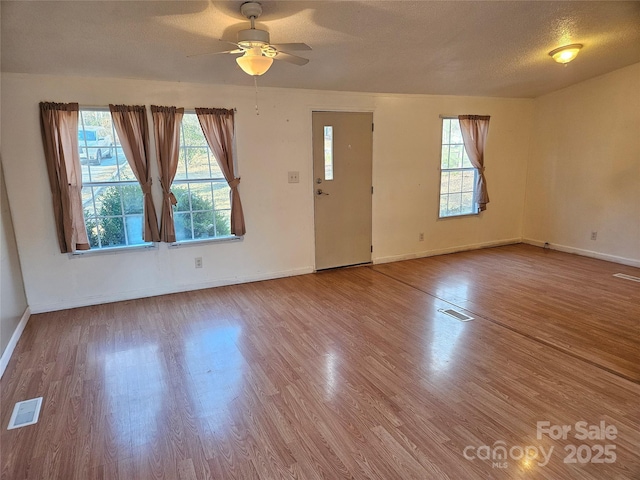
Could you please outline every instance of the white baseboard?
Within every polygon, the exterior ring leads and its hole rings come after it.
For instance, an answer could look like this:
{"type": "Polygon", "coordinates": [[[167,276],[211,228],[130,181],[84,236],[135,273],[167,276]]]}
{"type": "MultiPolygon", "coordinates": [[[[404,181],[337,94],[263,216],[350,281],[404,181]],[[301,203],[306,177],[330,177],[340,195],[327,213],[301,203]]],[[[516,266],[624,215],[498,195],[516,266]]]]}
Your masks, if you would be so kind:
{"type": "MultiPolygon", "coordinates": [[[[548,248],[566,253],[575,254],[607,261],[621,264],[636,267],[640,267],[640,260],[632,259],[593,251],[589,250],[550,243],[548,248]]],[[[522,243],[540,247],[546,246],[544,241],[523,238],[522,243]]]]}
{"type": "MultiPolygon", "coordinates": [[[[118,293],[110,295],[98,295],[75,300],[54,303],[30,305],[29,314],[34,314],[107,303],[129,300],[202,289],[281,278],[312,273],[315,271],[313,265],[308,267],[241,277],[231,277],[208,282],[188,284],[164,288],[142,289],[118,293]]],[[[512,238],[501,240],[436,249],[404,254],[379,257],[373,257],[373,264],[379,264],[480,249],[522,243],[543,247],[545,242],[532,239],[512,238]]],[[[550,248],[568,253],[573,253],[640,268],[640,261],[561,245],[552,244],[550,248]]],[[[15,345],[9,348],[14,340],[13,336],[2,358],[0,365],[0,373],[4,370],[15,345]],[[8,351],[8,355],[5,364],[5,356],[8,351]]],[[[29,316],[26,311],[25,316],[14,334],[16,344],[29,316]]]]}
{"type": "Polygon", "coordinates": [[[9,362],[15,348],[26,326],[31,314],[31,309],[27,306],[21,318],[21,319],[13,333],[10,340],[0,358],[0,378],[2,377],[9,362]]]}
{"type": "Polygon", "coordinates": [[[480,249],[521,243],[521,238],[511,238],[502,240],[486,242],[474,244],[461,245],[457,246],[418,252],[407,254],[379,257],[373,259],[373,264],[379,264],[412,259],[428,257],[459,252],[480,249]]]}
{"type": "Polygon", "coordinates": [[[187,284],[162,288],[131,290],[124,293],[87,297],[74,301],[74,300],[56,303],[31,305],[31,313],[43,313],[73,308],[144,298],[162,295],[192,291],[216,287],[255,282],[305,274],[314,273],[314,267],[306,267],[304,268],[274,272],[242,277],[232,277],[206,282],[187,284]]]}

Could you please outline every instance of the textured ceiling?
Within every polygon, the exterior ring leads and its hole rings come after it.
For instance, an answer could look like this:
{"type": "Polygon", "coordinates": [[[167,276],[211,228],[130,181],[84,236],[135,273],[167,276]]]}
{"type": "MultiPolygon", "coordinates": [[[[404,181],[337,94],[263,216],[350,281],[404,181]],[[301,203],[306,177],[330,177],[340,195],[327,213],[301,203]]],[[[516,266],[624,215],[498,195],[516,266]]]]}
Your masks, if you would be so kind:
{"type": "MultiPolygon", "coordinates": [[[[260,86],[369,92],[534,97],[640,61],[640,2],[446,1],[262,1],[264,12],[257,25],[270,31],[272,43],[305,42],[314,49],[304,53],[311,63],[301,67],[278,61],[260,80],[260,86]],[[566,67],[553,63],[547,52],[567,43],[585,44],[577,59],[566,67]]],[[[232,55],[186,56],[218,49],[216,38],[235,40],[237,31],[248,27],[248,21],[239,13],[240,1],[218,2],[196,1],[1,1],[1,59],[3,72],[135,78],[218,84],[253,85],[252,78],[241,72],[232,55]]]]}

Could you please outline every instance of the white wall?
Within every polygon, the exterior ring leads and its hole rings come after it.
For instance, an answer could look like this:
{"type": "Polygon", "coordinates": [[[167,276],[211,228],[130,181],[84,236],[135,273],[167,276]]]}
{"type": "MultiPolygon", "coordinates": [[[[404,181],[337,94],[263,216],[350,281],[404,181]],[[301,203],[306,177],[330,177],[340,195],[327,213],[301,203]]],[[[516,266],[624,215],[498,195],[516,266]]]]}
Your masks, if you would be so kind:
{"type": "Polygon", "coordinates": [[[2,153],[29,305],[34,312],[38,312],[257,279],[312,272],[314,264],[311,110],[375,111],[373,225],[374,261],[384,261],[484,245],[520,241],[526,171],[526,148],[531,128],[533,101],[524,99],[383,95],[260,88],[260,115],[256,117],[254,88],[131,80],[2,74],[2,153]],[[184,107],[237,107],[236,128],[241,193],[248,231],[243,241],[172,248],[162,243],[157,249],[76,257],[60,254],[57,245],[49,188],[40,137],[38,105],[39,101],[78,102],[82,105],[100,106],[112,103],[174,105],[184,107]],[[437,220],[440,142],[440,114],[492,114],[486,158],[490,202],[488,210],[477,217],[437,220]],[[287,184],[287,171],[300,170],[300,184],[287,184]],[[193,263],[196,256],[203,257],[204,268],[196,270],[193,263]],[[425,232],[425,242],[418,242],[418,232],[425,232]]]}
{"type": "Polygon", "coordinates": [[[524,231],[524,238],[534,244],[548,242],[555,248],[640,266],[640,63],[630,66],[535,99],[535,116],[528,174],[524,231]],[[597,231],[597,241],[590,240],[591,231],[597,231]]]}
{"type": "Polygon", "coordinates": [[[531,127],[531,100],[524,100],[469,97],[392,95],[376,97],[374,145],[374,181],[376,194],[374,198],[374,254],[378,261],[388,261],[455,251],[461,249],[520,241],[524,200],[527,152],[531,127]],[[440,178],[441,130],[441,115],[456,115],[470,112],[491,115],[485,155],[485,171],[490,200],[486,211],[477,216],[438,219],[440,178]],[[419,242],[419,232],[425,232],[425,242],[419,242]]]}
{"type": "MultiPolygon", "coordinates": [[[[0,226],[0,248],[1,254],[0,271],[1,275],[0,280],[0,377],[2,375],[19,337],[23,330],[29,315],[20,265],[5,183],[4,170],[0,162],[0,205],[1,209],[0,226]]],[[[2,150],[1,143],[1,130],[0,133],[0,159],[2,150]]],[[[2,93],[0,81],[0,99],[2,93]]]]}
{"type": "Polygon", "coordinates": [[[0,233],[1,266],[0,295],[0,358],[3,355],[27,308],[27,305],[22,276],[8,201],[6,193],[3,170],[0,165],[0,194],[1,210],[0,233]]]}

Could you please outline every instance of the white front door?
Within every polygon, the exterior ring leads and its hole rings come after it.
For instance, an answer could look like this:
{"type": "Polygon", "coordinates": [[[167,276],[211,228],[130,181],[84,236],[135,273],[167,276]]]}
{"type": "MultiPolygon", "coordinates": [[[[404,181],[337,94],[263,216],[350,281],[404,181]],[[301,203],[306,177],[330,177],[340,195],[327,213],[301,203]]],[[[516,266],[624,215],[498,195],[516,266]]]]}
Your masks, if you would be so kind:
{"type": "Polygon", "coordinates": [[[329,112],[313,112],[312,126],[313,130],[313,154],[315,226],[315,246],[316,270],[366,263],[371,262],[372,200],[372,161],[373,113],[329,112]]]}

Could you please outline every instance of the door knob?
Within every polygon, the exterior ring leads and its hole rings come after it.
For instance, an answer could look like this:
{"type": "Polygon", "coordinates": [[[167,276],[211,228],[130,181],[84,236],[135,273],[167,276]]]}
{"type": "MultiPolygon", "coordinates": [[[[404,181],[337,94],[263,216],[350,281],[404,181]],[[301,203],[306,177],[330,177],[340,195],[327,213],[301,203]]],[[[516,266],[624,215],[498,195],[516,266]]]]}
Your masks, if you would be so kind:
{"type": "Polygon", "coordinates": [[[316,194],[316,195],[320,196],[321,195],[329,195],[329,194],[322,191],[322,189],[317,189],[316,194]]]}

